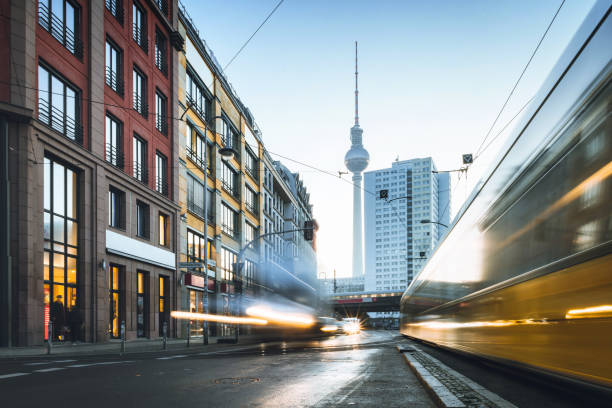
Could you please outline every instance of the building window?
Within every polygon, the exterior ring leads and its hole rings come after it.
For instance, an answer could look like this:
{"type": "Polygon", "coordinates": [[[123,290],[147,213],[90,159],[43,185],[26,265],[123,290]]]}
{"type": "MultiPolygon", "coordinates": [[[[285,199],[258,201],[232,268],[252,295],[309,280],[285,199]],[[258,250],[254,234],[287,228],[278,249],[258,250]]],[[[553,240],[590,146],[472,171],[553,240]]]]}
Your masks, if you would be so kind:
{"type": "Polygon", "coordinates": [[[225,147],[231,148],[235,150],[237,157],[240,153],[240,145],[238,137],[238,133],[235,129],[230,123],[229,119],[225,118],[221,119],[222,125],[221,133],[223,142],[225,147]]]}
{"type": "Polygon", "coordinates": [[[109,226],[120,229],[125,229],[125,193],[113,187],[109,187],[109,226]]]}
{"type": "Polygon", "coordinates": [[[146,53],[148,50],[147,25],[146,14],[143,8],[135,2],[133,4],[133,39],[146,53]]]}
{"type": "Polygon", "coordinates": [[[159,306],[158,310],[159,322],[159,335],[162,336],[164,335],[164,328],[166,328],[165,333],[167,336],[170,332],[169,321],[169,305],[167,304],[169,289],[168,284],[169,278],[164,276],[159,276],[159,306]]]}
{"type": "Polygon", "coordinates": [[[156,28],[155,33],[155,65],[163,74],[167,76],[168,69],[167,64],[167,41],[165,36],[156,28]]]}
{"type": "Polygon", "coordinates": [[[168,196],[167,168],[167,160],[165,156],[158,152],[156,154],[156,191],[164,195],[168,196]]]}
{"type": "Polygon", "coordinates": [[[245,203],[246,209],[250,212],[255,215],[257,215],[258,210],[257,205],[257,197],[258,197],[257,193],[247,186],[245,186],[245,203]]]}
{"type": "Polygon", "coordinates": [[[138,200],[136,205],[137,231],[137,235],[142,238],[149,239],[150,236],[149,231],[150,221],[149,223],[150,209],[148,205],[138,200]]]}
{"type": "Polygon", "coordinates": [[[65,0],[38,0],[39,24],[55,38],[70,52],[79,58],[83,57],[83,45],[80,36],[80,8],[69,1],[65,0]]]}
{"type": "Polygon", "coordinates": [[[197,75],[193,72],[188,65],[186,80],[186,95],[187,103],[200,117],[203,121],[208,121],[211,107],[211,99],[210,93],[197,75]]]}
{"type": "Polygon", "coordinates": [[[198,181],[194,176],[188,175],[187,178],[187,207],[190,212],[202,218],[204,217],[204,185],[198,181]]]}
{"type": "Polygon", "coordinates": [[[237,260],[237,254],[221,246],[220,253],[220,262],[221,276],[222,280],[228,281],[232,281],[234,278],[234,265],[237,260]]]}
{"type": "Polygon", "coordinates": [[[39,65],[38,74],[38,85],[39,89],[38,100],[38,117],[41,122],[62,134],[68,138],[81,144],[83,137],[83,129],[80,124],[80,92],[69,83],[53,73],[45,67],[39,65]]]}
{"type": "Polygon", "coordinates": [[[188,122],[187,122],[189,132],[188,137],[189,138],[188,143],[186,150],[189,157],[192,161],[202,168],[203,168],[205,164],[206,144],[205,137],[197,130],[195,126],[188,122]]]}
{"type": "Polygon", "coordinates": [[[123,24],[123,20],[124,14],[122,0],[105,0],[106,9],[111,13],[120,24],[123,24]]]}
{"type": "Polygon", "coordinates": [[[144,183],[146,183],[148,179],[147,165],[146,160],[146,142],[139,137],[134,134],[133,141],[133,176],[138,180],[144,183]]]}
{"type": "Polygon", "coordinates": [[[247,259],[243,267],[242,272],[242,281],[245,288],[252,288],[256,274],[256,270],[257,266],[256,263],[247,259]]]}
{"type": "Polygon", "coordinates": [[[213,245],[212,240],[208,239],[208,245],[209,246],[205,247],[205,240],[203,236],[192,231],[188,229],[187,234],[187,262],[204,262],[205,253],[204,252],[205,250],[209,251],[207,255],[208,259],[213,259],[213,245]]]}
{"type": "MultiPolygon", "coordinates": [[[[247,242],[247,243],[252,241],[256,239],[257,235],[257,228],[248,222],[246,222],[245,225],[245,238],[247,242]]],[[[252,247],[256,247],[255,242],[252,247]]]]}
{"type": "Polygon", "coordinates": [[[137,337],[146,337],[149,331],[148,326],[149,315],[148,311],[149,305],[148,306],[149,299],[148,292],[149,283],[148,272],[138,271],[137,276],[137,337]]]}
{"type": "Polygon", "coordinates": [[[155,103],[156,109],[155,114],[156,122],[156,129],[160,131],[162,134],[167,135],[168,131],[167,108],[167,100],[165,96],[158,90],[155,95],[155,103]]]}
{"type": "Polygon", "coordinates": [[[148,116],[148,109],[146,91],[146,78],[143,73],[134,66],[133,73],[133,108],[145,118],[148,116]]]}
{"type": "Polygon", "coordinates": [[[54,339],[64,339],[63,329],[66,323],[66,313],[78,307],[78,288],[77,283],[78,269],[77,265],[78,247],[78,178],[76,172],[64,165],[45,156],[43,164],[44,179],[43,232],[44,243],[43,264],[44,288],[43,292],[44,308],[44,338],[48,340],[48,326],[50,321],[54,323],[52,335],[54,339]]]}
{"type": "Polygon", "coordinates": [[[237,238],[238,233],[237,228],[237,213],[232,209],[228,206],[222,202],[222,231],[233,238],[237,238]]]}
{"type": "Polygon", "coordinates": [[[221,179],[223,188],[234,197],[237,198],[239,197],[238,190],[237,186],[238,186],[237,174],[225,161],[221,161],[221,171],[222,169],[221,179]]]}
{"type": "Polygon", "coordinates": [[[158,219],[159,227],[159,245],[167,247],[169,246],[169,240],[168,219],[168,215],[163,214],[159,213],[158,219]]]}
{"type": "Polygon", "coordinates": [[[106,84],[117,93],[122,96],[124,88],[123,86],[122,67],[122,52],[119,47],[118,47],[108,39],[106,41],[105,68],[105,74],[106,84]]]}
{"type": "Polygon", "coordinates": [[[258,171],[257,167],[258,161],[255,155],[252,153],[247,148],[246,153],[245,164],[245,168],[247,172],[253,179],[257,180],[258,178],[258,171]]]}
{"type": "Polygon", "coordinates": [[[109,332],[111,338],[118,338],[122,335],[120,331],[121,325],[121,321],[124,321],[123,300],[123,287],[122,282],[124,278],[124,272],[122,267],[115,265],[109,265],[109,302],[110,306],[109,332]]]}
{"type": "Polygon", "coordinates": [[[208,189],[207,189],[206,193],[207,195],[206,199],[207,214],[208,222],[210,223],[214,223],[214,207],[215,209],[214,200],[215,196],[214,192],[208,189]]]}
{"type": "Polygon", "coordinates": [[[106,160],[113,165],[120,168],[123,168],[122,135],[122,124],[115,118],[107,112],[105,126],[106,148],[106,160]]]}
{"type": "Polygon", "coordinates": [[[155,3],[162,13],[166,16],[168,15],[168,9],[167,0],[155,0],[155,3]]]}

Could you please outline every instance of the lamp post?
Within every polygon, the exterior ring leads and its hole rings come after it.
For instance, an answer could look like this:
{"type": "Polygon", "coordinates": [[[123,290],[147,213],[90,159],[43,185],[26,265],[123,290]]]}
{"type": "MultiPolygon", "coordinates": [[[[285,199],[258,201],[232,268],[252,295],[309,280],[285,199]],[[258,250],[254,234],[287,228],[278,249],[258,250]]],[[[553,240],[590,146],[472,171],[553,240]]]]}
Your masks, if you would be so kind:
{"type": "Polygon", "coordinates": [[[422,224],[429,224],[427,223],[437,224],[446,228],[449,228],[449,226],[445,224],[436,221],[432,221],[427,219],[424,219],[419,222],[422,224]]]}

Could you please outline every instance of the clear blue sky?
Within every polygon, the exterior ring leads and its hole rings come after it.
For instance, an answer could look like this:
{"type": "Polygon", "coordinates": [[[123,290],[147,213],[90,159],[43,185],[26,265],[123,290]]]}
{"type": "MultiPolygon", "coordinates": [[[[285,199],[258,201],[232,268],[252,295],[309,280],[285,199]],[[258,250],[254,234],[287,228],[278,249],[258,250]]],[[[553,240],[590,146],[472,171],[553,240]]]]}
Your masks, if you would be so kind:
{"type": "MultiPolygon", "coordinates": [[[[242,101],[250,108],[262,130],[266,149],[333,172],[345,170],[343,158],[350,145],[349,132],[353,120],[354,40],[359,41],[360,99],[360,120],[364,133],[364,144],[372,159],[367,170],[389,167],[397,155],[401,159],[432,156],[439,170],[460,168],[462,153],[475,152],[542,34],[560,4],[561,0],[465,1],[412,1],[286,0],[226,72],[242,101]]],[[[315,216],[319,222],[319,270],[330,276],[334,268],[340,276],[349,276],[351,267],[352,205],[351,184],[283,160],[288,167],[302,174],[310,192],[315,216]]],[[[222,65],[226,64],[274,7],[279,0],[182,0],[198,28],[222,65]]],[[[496,128],[501,128],[537,90],[593,4],[593,0],[567,0],[496,128]]],[[[470,169],[468,182],[461,180],[453,192],[453,215],[472,186],[488,165],[489,157],[484,157],[470,169]]],[[[496,144],[489,149],[487,156],[495,155],[496,144]]]]}

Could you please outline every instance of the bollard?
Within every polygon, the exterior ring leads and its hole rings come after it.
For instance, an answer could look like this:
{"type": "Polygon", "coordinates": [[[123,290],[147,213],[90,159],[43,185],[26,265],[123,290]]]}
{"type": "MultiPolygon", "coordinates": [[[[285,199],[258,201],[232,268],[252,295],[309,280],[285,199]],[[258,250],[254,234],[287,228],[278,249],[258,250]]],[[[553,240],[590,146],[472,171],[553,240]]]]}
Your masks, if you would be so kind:
{"type": "Polygon", "coordinates": [[[163,350],[166,350],[167,346],[167,322],[163,322],[163,350]]]}
{"type": "Polygon", "coordinates": [[[121,343],[120,354],[126,353],[125,352],[125,342],[126,338],[125,327],[125,321],[123,321],[122,320],[120,329],[121,331],[121,343]]]}
{"type": "Polygon", "coordinates": [[[190,347],[190,340],[191,324],[191,320],[188,320],[187,329],[187,347],[190,347]]]}
{"type": "Polygon", "coordinates": [[[53,322],[49,321],[48,326],[48,335],[47,350],[47,354],[51,354],[53,330],[52,331],[53,322]]]}

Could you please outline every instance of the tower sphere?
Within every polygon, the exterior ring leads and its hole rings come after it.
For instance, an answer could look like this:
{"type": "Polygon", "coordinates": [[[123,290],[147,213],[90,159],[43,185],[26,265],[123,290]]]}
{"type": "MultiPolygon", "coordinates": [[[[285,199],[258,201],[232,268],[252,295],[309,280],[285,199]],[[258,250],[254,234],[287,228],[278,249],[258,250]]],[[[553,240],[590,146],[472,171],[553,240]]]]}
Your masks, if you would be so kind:
{"type": "Polygon", "coordinates": [[[360,173],[365,170],[369,163],[369,153],[361,146],[357,146],[353,145],[350,149],[345,156],[345,164],[349,171],[353,173],[360,173]]]}

